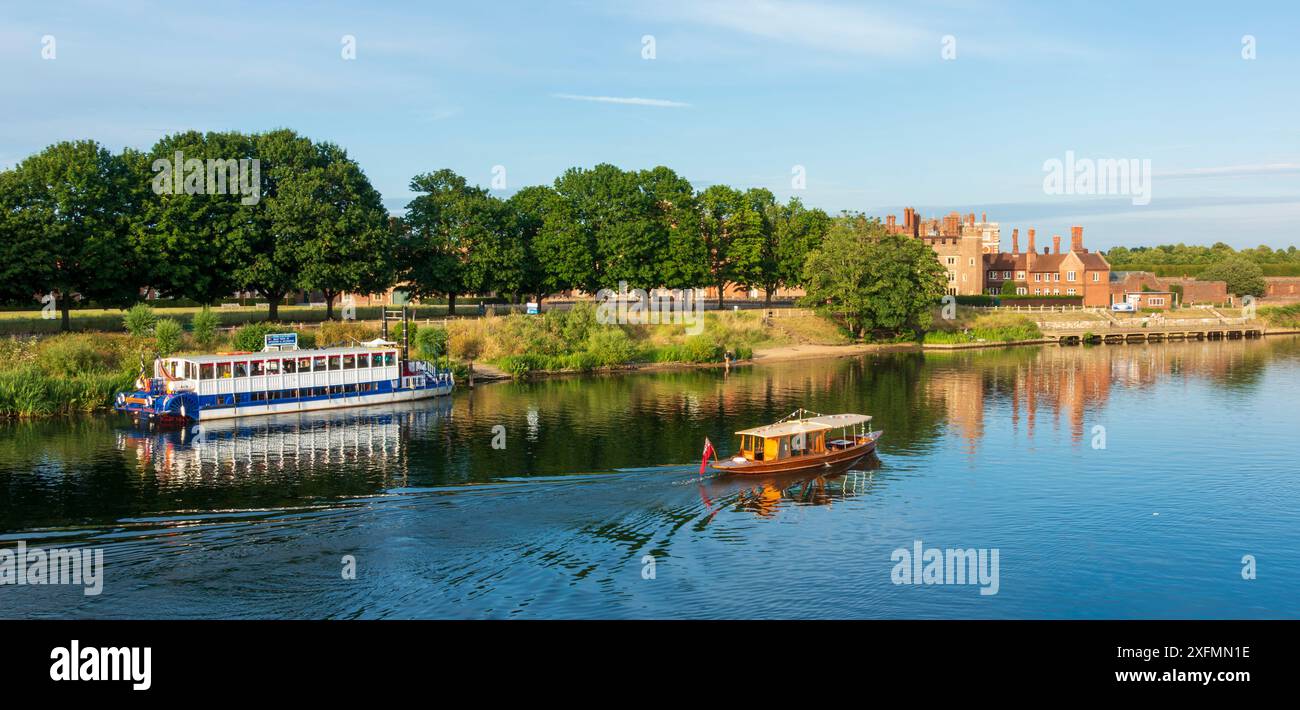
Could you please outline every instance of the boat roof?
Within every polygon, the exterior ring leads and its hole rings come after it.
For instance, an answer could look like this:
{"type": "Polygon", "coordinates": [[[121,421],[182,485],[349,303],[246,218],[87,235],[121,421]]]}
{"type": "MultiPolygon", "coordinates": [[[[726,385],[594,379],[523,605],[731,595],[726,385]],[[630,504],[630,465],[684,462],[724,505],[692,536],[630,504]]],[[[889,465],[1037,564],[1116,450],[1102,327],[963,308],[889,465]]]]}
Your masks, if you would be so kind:
{"type": "Polygon", "coordinates": [[[751,435],[767,438],[785,436],[793,434],[812,432],[857,425],[871,420],[871,416],[852,413],[840,413],[842,414],[823,415],[762,426],[736,432],[737,435],[751,435]]]}
{"type": "Polygon", "coordinates": [[[806,419],[802,421],[824,424],[832,428],[837,428],[855,425],[868,422],[872,419],[872,416],[853,413],[842,413],[840,414],[823,415],[806,419]]]}
{"type": "Polygon", "coordinates": [[[175,355],[163,359],[172,360],[185,360],[197,363],[214,363],[244,360],[309,357],[335,355],[358,354],[385,351],[391,351],[395,348],[390,346],[381,348],[361,347],[343,347],[270,351],[262,351],[234,354],[236,353],[208,355],[175,355]]]}
{"type": "Polygon", "coordinates": [[[751,435],[766,438],[784,436],[794,434],[828,430],[831,426],[806,420],[795,420],[762,426],[736,432],[737,435],[751,435]]]}

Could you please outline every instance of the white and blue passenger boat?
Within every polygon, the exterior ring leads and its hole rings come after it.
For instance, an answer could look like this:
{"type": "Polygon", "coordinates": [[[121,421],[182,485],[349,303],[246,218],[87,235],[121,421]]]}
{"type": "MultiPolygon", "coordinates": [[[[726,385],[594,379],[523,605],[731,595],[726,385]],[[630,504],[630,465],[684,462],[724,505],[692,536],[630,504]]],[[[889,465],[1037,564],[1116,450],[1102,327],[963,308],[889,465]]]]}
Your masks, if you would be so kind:
{"type": "Polygon", "coordinates": [[[267,335],[267,345],[262,352],[232,352],[209,355],[183,355],[156,359],[152,377],[141,376],[136,383],[137,390],[118,393],[113,408],[141,419],[163,422],[201,421],[410,401],[449,395],[455,386],[452,372],[441,371],[426,361],[405,359],[401,346],[381,340],[357,346],[297,350],[295,338],[276,339],[278,334],[267,335]]]}

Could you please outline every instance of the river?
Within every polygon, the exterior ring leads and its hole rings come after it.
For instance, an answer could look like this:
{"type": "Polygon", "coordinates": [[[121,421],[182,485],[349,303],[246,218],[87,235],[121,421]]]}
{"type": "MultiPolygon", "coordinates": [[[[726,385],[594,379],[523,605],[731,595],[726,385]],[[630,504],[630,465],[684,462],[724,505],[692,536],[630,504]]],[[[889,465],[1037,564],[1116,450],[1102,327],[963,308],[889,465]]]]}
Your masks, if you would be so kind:
{"type": "Polygon", "coordinates": [[[0,424],[0,547],[91,548],[103,551],[103,593],[87,596],[81,586],[0,586],[0,617],[15,618],[1275,618],[1300,616],[1300,338],[1266,340],[879,354],[718,370],[664,371],[481,385],[438,402],[206,424],[198,430],[151,432],[117,416],[0,424]],[[705,436],[728,455],[736,430],[773,421],[800,407],[821,412],[864,412],[885,432],[878,453],[844,475],[793,479],[700,478],[697,473],[705,436]],[[905,553],[930,549],[979,551],[997,559],[994,580],[929,585],[900,577],[905,553]]]}

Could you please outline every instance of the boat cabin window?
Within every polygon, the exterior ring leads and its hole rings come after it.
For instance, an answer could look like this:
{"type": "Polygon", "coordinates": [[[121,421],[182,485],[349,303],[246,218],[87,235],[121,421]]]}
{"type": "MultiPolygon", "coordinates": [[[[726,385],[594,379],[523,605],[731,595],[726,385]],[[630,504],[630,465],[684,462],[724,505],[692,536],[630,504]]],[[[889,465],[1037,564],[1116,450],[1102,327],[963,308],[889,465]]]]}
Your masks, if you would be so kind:
{"type": "Polygon", "coordinates": [[[326,356],[318,356],[314,358],[314,371],[319,372],[324,372],[326,369],[326,356]]]}
{"type": "Polygon", "coordinates": [[[280,374],[280,359],[273,359],[265,361],[265,371],[267,375],[276,375],[280,374]]]}
{"type": "Polygon", "coordinates": [[[395,352],[385,352],[383,355],[384,360],[383,362],[384,366],[392,366],[396,364],[396,356],[395,352]]]}
{"type": "Polygon", "coordinates": [[[265,374],[264,369],[264,362],[260,360],[250,361],[250,375],[255,376],[261,376],[265,374]]]}
{"type": "Polygon", "coordinates": [[[335,371],[340,369],[340,356],[334,355],[329,357],[329,362],[328,369],[331,371],[335,371]]]}
{"type": "Polygon", "coordinates": [[[354,354],[346,354],[342,356],[342,369],[347,370],[355,369],[356,365],[356,359],[354,354]]]}
{"type": "Polygon", "coordinates": [[[367,368],[371,365],[369,363],[370,357],[368,353],[357,354],[357,368],[367,368]]]}
{"type": "Polygon", "coordinates": [[[232,375],[232,363],[226,362],[217,363],[217,372],[219,378],[230,378],[232,375]]]}
{"type": "Polygon", "coordinates": [[[234,377],[239,378],[248,376],[248,363],[244,361],[234,362],[234,377]]]}
{"type": "Polygon", "coordinates": [[[204,380],[210,380],[214,378],[215,369],[213,363],[204,363],[199,366],[199,379],[204,380]]]}
{"type": "Polygon", "coordinates": [[[293,358],[287,358],[283,360],[283,374],[292,374],[296,373],[297,360],[293,358]]]}
{"type": "Polygon", "coordinates": [[[297,364],[297,368],[299,372],[306,373],[312,371],[312,359],[309,357],[299,357],[297,364]]]}

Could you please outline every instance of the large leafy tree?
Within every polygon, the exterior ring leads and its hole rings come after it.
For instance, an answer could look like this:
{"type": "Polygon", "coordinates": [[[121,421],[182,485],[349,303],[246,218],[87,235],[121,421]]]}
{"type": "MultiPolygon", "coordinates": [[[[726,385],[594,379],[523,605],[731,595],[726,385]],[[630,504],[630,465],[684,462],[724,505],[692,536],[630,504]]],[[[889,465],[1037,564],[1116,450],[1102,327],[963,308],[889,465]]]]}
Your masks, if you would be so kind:
{"type": "Polygon", "coordinates": [[[708,258],[708,269],[711,283],[717,287],[719,308],[724,307],[726,283],[730,282],[748,286],[760,282],[762,278],[763,218],[745,194],[725,185],[714,185],[702,192],[697,199],[701,239],[708,258]]]}
{"type": "Polygon", "coordinates": [[[1226,281],[1228,292],[1242,296],[1249,295],[1258,297],[1266,293],[1266,283],[1261,266],[1245,256],[1233,256],[1207,267],[1198,277],[1199,280],[1210,281],[1226,281]]]}
{"type": "Polygon", "coordinates": [[[130,165],[140,159],[136,154],[115,155],[93,140],[57,143],[28,158],[0,177],[0,275],[7,298],[21,299],[57,291],[63,331],[70,328],[70,298],[76,293],[80,298],[124,305],[137,298],[139,281],[128,235],[131,215],[137,208],[147,186],[138,184],[130,165]]]}
{"type": "Polygon", "coordinates": [[[556,193],[549,186],[530,186],[519,190],[507,200],[506,205],[512,235],[522,251],[522,258],[518,268],[518,279],[513,292],[522,295],[531,295],[540,303],[547,291],[547,271],[538,254],[538,239],[544,228],[545,222],[557,199],[556,193]]]}
{"type": "Polygon", "coordinates": [[[857,336],[872,330],[896,332],[911,331],[919,340],[932,323],[934,304],[942,297],[945,273],[933,251],[922,241],[902,235],[887,234],[880,222],[847,216],[836,219],[819,248],[809,255],[804,270],[805,302],[828,311],[857,336]]]}
{"type": "Polygon", "coordinates": [[[245,251],[234,270],[235,281],[244,287],[256,290],[269,300],[269,320],[278,320],[278,307],[288,293],[300,285],[301,273],[301,253],[297,236],[301,230],[296,213],[280,204],[281,200],[297,200],[302,191],[292,184],[313,169],[324,165],[324,159],[310,140],[287,128],[253,136],[255,155],[260,162],[260,199],[256,204],[240,205],[237,219],[243,226],[245,251]]]}
{"type": "Polygon", "coordinates": [[[562,204],[544,227],[546,251],[559,258],[564,279],[590,292],[603,288],[616,288],[623,280],[631,287],[650,288],[659,285],[659,261],[666,252],[668,233],[662,220],[658,219],[659,208],[653,196],[642,188],[640,175],[606,164],[600,164],[591,169],[571,168],[555,181],[555,190],[562,204]]]}
{"type": "Polygon", "coordinates": [[[153,190],[152,185],[163,175],[160,162],[154,169],[155,161],[168,161],[171,168],[178,151],[185,159],[235,161],[256,159],[255,137],[233,132],[200,132],[191,131],[167,136],[157,142],[136,168],[137,180],[150,185],[152,190],[132,219],[132,238],[141,261],[147,283],[165,293],[185,297],[208,305],[243,286],[236,277],[239,267],[251,254],[250,210],[240,202],[246,197],[228,179],[223,193],[153,190]]]}
{"type": "Polygon", "coordinates": [[[707,252],[701,239],[695,192],[690,182],[667,167],[659,166],[653,169],[641,171],[638,177],[641,188],[650,198],[655,231],[654,240],[665,250],[656,260],[658,267],[657,285],[669,288],[691,288],[703,285],[709,281],[707,252]]]}
{"type": "Polygon", "coordinates": [[[765,237],[762,255],[761,279],[760,286],[764,289],[766,305],[770,308],[773,294],[778,288],[803,284],[803,268],[808,255],[819,246],[830,226],[832,220],[823,210],[806,208],[798,198],[791,198],[786,205],[773,204],[769,207],[771,230],[765,237]]]}
{"type": "Polygon", "coordinates": [[[292,241],[299,256],[300,286],[320,290],[325,297],[327,319],[333,319],[334,300],[343,292],[375,293],[387,289],[394,282],[395,260],[395,240],[382,199],[355,161],[351,160],[344,150],[333,144],[325,143],[317,146],[321,163],[282,183],[277,198],[271,206],[277,224],[283,225],[283,236],[292,241]]]}
{"type": "Polygon", "coordinates": [[[406,270],[403,275],[415,296],[447,295],[449,313],[454,313],[456,297],[460,294],[485,290],[518,277],[498,274],[495,269],[518,268],[519,253],[506,244],[509,237],[507,212],[502,203],[489,195],[486,189],[470,185],[463,177],[448,169],[414,176],[410,185],[412,191],[419,193],[408,205],[404,220],[405,241],[402,252],[406,270]]]}

